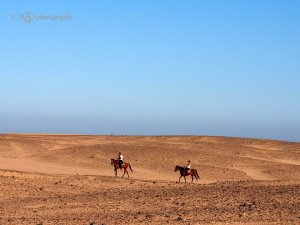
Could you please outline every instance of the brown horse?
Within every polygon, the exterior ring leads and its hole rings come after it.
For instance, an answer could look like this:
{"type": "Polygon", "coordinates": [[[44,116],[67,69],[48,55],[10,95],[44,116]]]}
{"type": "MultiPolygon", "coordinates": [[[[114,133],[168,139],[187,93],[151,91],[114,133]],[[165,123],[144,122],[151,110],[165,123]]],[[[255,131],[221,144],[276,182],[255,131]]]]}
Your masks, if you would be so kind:
{"type": "MultiPolygon", "coordinates": [[[[131,167],[130,163],[123,162],[122,167],[124,171],[124,173],[122,177],[124,177],[125,173],[127,173],[128,177],[129,178],[128,167],[130,168],[131,172],[133,172],[132,168],[131,167]]],[[[117,170],[120,169],[119,162],[118,160],[112,159],[111,160],[111,165],[113,165],[114,166],[115,176],[117,176],[117,170]]]]}
{"type": "Polygon", "coordinates": [[[180,172],[179,183],[182,176],[183,176],[186,184],[186,176],[187,176],[191,175],[192,179],[191,183],[192,181],[193,183],[194,177],[195,177],[198,182],[198,178],[199,180],[200,178],[196,169],[192,169],[191,168],[190,173],[188,173],[186,168],[182,167],[177,165],[175,168],[175,169],[174,173],[175,172],[179,170],[180,172]]]}

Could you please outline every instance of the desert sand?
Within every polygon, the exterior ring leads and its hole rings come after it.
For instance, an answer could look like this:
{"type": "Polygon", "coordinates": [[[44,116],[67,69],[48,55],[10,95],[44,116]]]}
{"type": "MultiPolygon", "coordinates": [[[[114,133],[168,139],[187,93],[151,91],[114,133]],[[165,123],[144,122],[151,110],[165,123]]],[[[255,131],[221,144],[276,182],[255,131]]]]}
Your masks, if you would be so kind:
{"type": "Polygon", "coordinates": [[[300,143],[256,139],[217,137],[193,136],[112,136],[2,134],[0,138],[0,225],[11,224],[41,224],[45,225],[57,224],[158,224],[300,224],[300,143]],[[187,177],[187,183],[178,183],[179,172],[174,172],[175,165],[185,165],[190,158],[193,169],[197,169],[201,179],[197,182],[191,183],[191,177],[187,177]],[[131,164],[133,172],[129,172],[131,178],[116,176],[110,163],[110,158],[116,158],[119,151],[123,153],[125,161],[131,164]]]}

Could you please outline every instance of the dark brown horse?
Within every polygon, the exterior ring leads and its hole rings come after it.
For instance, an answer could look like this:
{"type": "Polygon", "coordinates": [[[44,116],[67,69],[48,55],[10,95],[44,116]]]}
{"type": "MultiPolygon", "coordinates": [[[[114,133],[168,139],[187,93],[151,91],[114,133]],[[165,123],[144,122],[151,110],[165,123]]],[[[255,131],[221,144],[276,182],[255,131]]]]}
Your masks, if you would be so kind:
{"type": "MultiPolygon", "coordinates": [[[[132,173],[133,171],[131,167],[130,163],[123,162],[122,167],[122,168],[124,171],[124,173],[122,177],[124,177],[125,173],[127,173],[129,179],[128,166],[130,169],[132,173]]],[[[113,165],[114,166],[115,176],[117,176],[117,170],[120,169],[119,162],[118,160],[112,159],[111,160],[111,165],[113,165]]]]}
{"type": "Polygon", "coordinates": [[[200,178],[196,169],[191,169],[189,173],[187,170],[187,168],[183,167],[177,165],[175,168],[175,169],[174,173],[175,172],[179,170],[180,172],[179,183],[182,176],[183,176],[186,184],[186,176],[187,176],[191,175],[192,179],[192,183],[194,179],[194,176],[198,182],[198,178],[199,180],[200,178]]]}

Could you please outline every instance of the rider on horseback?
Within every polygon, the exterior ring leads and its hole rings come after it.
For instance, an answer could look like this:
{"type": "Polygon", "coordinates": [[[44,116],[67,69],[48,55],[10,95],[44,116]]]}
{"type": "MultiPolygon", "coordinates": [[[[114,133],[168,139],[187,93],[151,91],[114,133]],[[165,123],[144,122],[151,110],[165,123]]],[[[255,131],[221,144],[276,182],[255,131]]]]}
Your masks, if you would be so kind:
{"type": "Polygon", "coordinates": [[[120,170],[122,170],[123,158],[123,154],[122,156],[121,152],[119,152],[118,159],[119,166],[120,170]]]}
{"type": "Polygon", "coordinates": [[[190,174],[191,170],[191,166],[190,162],[192,161],[188,160],[188,163],[185,168],[186,169],[186,173],[189,174],[190,174]]]}

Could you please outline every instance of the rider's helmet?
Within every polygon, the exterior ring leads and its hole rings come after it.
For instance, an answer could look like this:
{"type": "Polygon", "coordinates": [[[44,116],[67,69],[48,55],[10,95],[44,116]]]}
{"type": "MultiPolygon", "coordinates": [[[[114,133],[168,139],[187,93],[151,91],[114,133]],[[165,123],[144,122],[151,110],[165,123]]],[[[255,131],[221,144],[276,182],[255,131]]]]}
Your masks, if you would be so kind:
{"type": "Polygon", "coordinates": [[[192,161],[188,160],[189,163],[192,161]]]}

